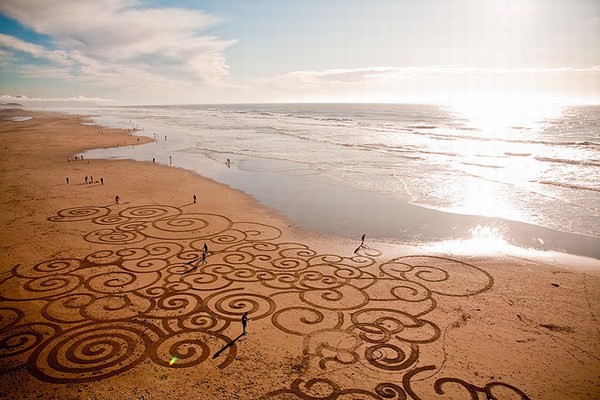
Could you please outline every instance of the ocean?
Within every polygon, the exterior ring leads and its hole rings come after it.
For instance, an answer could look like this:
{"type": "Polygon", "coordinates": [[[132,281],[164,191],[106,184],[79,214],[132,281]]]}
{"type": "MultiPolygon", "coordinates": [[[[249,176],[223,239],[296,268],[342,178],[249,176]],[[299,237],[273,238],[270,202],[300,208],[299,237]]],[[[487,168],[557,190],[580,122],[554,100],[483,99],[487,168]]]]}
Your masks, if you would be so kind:
{"type": "Polygon", "coordinates": [[[600,106],[574,106],[558,109],[530,120],[494,121],[496,125],[484,124],[458,110],[432,105],[345,104],[250,104],[246,105],[208,105],[103,107],[76,111],[96,116],[92,120],[101,125],[138,129],[140,134],[157,139],[154,143],[134,148],[122,147],[90,151],[86,156],[94,158],[125,158],[183,167],[247,193],[304,228],[322,232],[358,237],[363,234],[413,244],[465,241],[475,237],[498,240],[518,247],[560,251],[600,258],[600,106]]]}

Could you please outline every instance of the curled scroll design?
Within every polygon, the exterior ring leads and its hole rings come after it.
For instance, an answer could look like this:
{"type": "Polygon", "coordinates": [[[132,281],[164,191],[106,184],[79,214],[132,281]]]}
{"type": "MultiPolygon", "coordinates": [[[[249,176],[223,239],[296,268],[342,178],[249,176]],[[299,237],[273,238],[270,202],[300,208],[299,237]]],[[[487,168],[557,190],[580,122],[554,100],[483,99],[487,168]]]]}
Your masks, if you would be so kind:
{"type": "Polygon", "coordinates": [[[49,217],[48,220],[54,222],[71,222],[80,221],[91,220],[95,218],[100,218],[110,214],[111,210],[107,207],[91,206],[81,206],[83,207],[78,207],[66,209],[60,211],[54,216],[49,217]]]}
{"type": "Polygon", "coordinates": [[[379,269],[382,275],[418,283],[426,287],[432,292],[440,295],[461,297],[475,295],[489,290],[493,285],[493,277],[488,273],[480,268],[468,263],[444,257],[430,256],[403,256],[382,264],[379,269]]]}
{"type": "Polygon", "coordinates": [[[39,379],[50,382],[59,383],[90,381],[115,375],[131,368],[144,360],[147,347],[158,339],[158,335],[147,326],[132,322],[120,322],[116,323],[86,324],[62,332],[36,349],[32,356],[32,363],[28,366],[31,373],[39,379]]]}
{"type": "MultiPolygon", "coordinates": [[[[473,296],[492,288],[494,278],[482,268],[456,259],[413,254],[386,260],[382,251],[363,245],[344,254],[320,253],[306,244],[287,240],[280,228],[263,223],[233,221],[225,215],[186,211],[192,208],[164,205],[93,206],[64,209],[47,219],[56,223],[83,222],[89,229],[83,236],[90,246],[89,254],[16,265],[0,282],[0,299],[8,303],[0,308],[0,374],[23,366],[38,379],[54,383],[93,381],[117,375],[148,361],[162,367],[186,369],[205,364],[227,368],[251,341],[240,340],[242,314],[250,317],[250,335],[258,324],[284,340],[295,341],[306,364],[302,378],[262,396],[266,399],[284,398],[342,400],[349,399],[396,399],[419,398],[410,381],[425,368],[417,367],[425,352],[436,348],[428,345],[440,340],[442,329],[432,317],[439,296],[473,296]],[[341,379],[335,372],[347,368],[357,373],[370,385],[352,386],[355,382],[341,379]]],[[[526,397],[517,387],[497,381],[480,388],[458,378],[440,378],[429,387],[437,396],[451,390],[495,398],[508,392],[526,397]]]]}
{"type": "Polygon", "coordinates": [[[418,393],[413,386],[412,382],[417,375],[427,371],[431,371],[437,368],[432,365],[419,367],[412,370],[403,376],[402,381],[403,386],[406,392],[412,399],[419,400],[423,400],[436,398],[447,398],[448,394],[448,390],[454,389],[453,394],[454,396],[467,395],[472,399],[479,399],[481,394],[487,399],[498,399],[496,400],[520,398],[522,400],[529,400],[530,398],[525,392],[512,385],[501,382],[489,382],[483,387],[479,387],[459,378],[444,377],[436,379],[432,387],[434,393],[418,393]]]}

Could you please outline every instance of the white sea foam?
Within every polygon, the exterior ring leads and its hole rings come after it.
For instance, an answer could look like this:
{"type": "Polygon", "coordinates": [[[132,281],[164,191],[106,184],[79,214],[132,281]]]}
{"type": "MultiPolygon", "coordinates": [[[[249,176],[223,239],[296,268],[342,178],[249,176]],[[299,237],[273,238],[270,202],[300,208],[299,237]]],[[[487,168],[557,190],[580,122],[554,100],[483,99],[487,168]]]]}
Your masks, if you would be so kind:
{"type": "Polygon", "coordinates": [[[11,117],[10,120],[14,122],[24,122],[32,119],[32,117],[30,116],[18,116],[14,117],[11,117]]]}

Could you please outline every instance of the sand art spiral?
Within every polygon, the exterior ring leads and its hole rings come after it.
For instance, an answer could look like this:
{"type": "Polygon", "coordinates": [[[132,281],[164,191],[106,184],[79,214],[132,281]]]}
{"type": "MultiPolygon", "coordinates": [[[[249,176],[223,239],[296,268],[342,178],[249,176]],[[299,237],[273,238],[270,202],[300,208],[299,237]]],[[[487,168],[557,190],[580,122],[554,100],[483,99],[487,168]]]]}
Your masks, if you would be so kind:
{"type": "Polygon", "coordinates": [[[205,363],[223,369],[235,362],[239,349],[232,339],[240,334],[240,316],[247,311],[251,319],[267,321],[278,332],[303,341],[303,358],[320,372],[317,377],[296,379],[288,386],[264,394],[263,399],[417,399],[443,395],[446,391],[461,392],[464,398],[527,396],[517,388],[502,382],[492,382],[481,388],[457,377],[439,377],[430,386],[431,394],[420,394],[414,384],[415,377],[437,367],[419,365],[419,359],[441,336],[442,330],[428,314],[435,309],[439,296],[461,297],[474,296],[491,289],[494,277],[479,267],[454,259],[416,255],[381,260],[382,252],[364,245],[346,255],[320,254],[303,243],[281,241],[282,231],[266,224],[234,221],[220,214],[190,213],[169,205],[142,205],[113,210],[108,207],[89,206],[61,210],[47,220],[62,223],[85,221],[96,227],[83,236],[95,250],[82,258],[52,258],[33,265],[15,265],[0,285],[0,374],[23,366],[35,377],[46,382],[63,383],[100,380],[127,371],[146,360],[167,368],[174,356],[179,360],[175,367],[185,369],[205,363]],[[342,386],[326,373],[348,366],[380,378],[368,390],[342,386]],[[215,361],[211,357],[222,348],[226,351],[215,361]],[[204,247],[209,249],[202,262],[204,247]]]}

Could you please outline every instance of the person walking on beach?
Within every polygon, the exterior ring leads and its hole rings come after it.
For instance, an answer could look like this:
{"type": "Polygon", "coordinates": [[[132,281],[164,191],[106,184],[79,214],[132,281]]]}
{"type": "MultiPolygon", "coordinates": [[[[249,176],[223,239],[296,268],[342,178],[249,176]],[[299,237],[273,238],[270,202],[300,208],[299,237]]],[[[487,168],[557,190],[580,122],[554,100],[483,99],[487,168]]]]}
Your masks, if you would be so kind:
{"type": "Polygon", "coordinates": [[[363,249],[365,238],[366,238],[366,234],[363,234],[361,237],[361,244],[354,250],[354,254],[358,254],[358,252],[362,247],[363,249]]]}
{"type": "Polygon", "coordinates": [[[90,183],[93,183],[94,182],[93,177],[94,176],[90,176],[90,183]]]}
{"type": "Polygon", "coordinates": [[[195,194],[193,196],[193,203],[196,203],[197,198],[195,194]]]}
{"type": "Polygon", "coordinates": [[[69,184],[69,177],[66,177],[66,183],[69,184]]]}
{"type": "Polygon", "coordinates": [[[102,186],[103,184],[103,178],[101,176],[100,180],[102,186]]]}
{"type": "Polygon", "coordinates": [[[206,261],[206,257],[207,253],[205,252],[203,252],[202,255],[202,265],[206,264],[207,263],[206,261]]]}
{"type": "Polygon", "coordinates": [[[170,164],[172,164],[172,156],[169,156],[170,164]]]}
{"type": "Polygon", "coordinates": [[[249,318],[248,317],[248,312],[244,312],[244,313],[241,318],[241,321],[243,330],[242,335],[246,335],[246,329],[249,318]]]}
{"type": "Polygon", "coordinates": [[[152,159],[153,164],[155,164],[155,158],[152,159]]]}
{"type": "Polygon", "coordinates": [[[203,248],[203,252],[207,254],[208,254],[208,247],[206,243],[204,243],[203,248]]]}
{"type": "Polygon", "coordinates": [[[115,199],[116,204],[119,204],[120,197],[117,195],[116,194],[115,199]]]}
{"type": "Polygon", "coordinates": [[[85,176],[85,182],[87,185],[88,181],[88,176],[85,176]]]}

